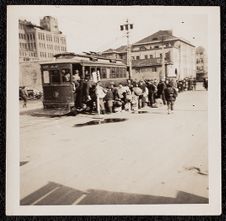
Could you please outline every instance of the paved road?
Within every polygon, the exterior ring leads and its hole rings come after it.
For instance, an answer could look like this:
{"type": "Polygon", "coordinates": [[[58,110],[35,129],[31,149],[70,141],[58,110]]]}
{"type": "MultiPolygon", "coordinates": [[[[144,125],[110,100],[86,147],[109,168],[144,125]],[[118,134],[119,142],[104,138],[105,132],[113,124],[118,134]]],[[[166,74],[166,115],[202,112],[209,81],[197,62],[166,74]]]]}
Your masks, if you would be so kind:
{"type": "Polygon", "coordinates": [[[168,203],[208,203],[208,148],[207,91],[201,91],[182,92],[178,97],[174,114],[168,115],[165,106],[153,109],[147,107],[142,114],[121,113],[104,116],[104,118],[122,118],[127,120],[116,123],[90,125],[82,127],[76,127],[77,124],[82,124],[94,120],[95,116],[80,115],[75,117],[50,118],[46,117],[35,117],[24,114],[20,116],[21,130],[20,168],[21,172],[21,205],[59,205],[82,204],[145,204],[168,203]]]}

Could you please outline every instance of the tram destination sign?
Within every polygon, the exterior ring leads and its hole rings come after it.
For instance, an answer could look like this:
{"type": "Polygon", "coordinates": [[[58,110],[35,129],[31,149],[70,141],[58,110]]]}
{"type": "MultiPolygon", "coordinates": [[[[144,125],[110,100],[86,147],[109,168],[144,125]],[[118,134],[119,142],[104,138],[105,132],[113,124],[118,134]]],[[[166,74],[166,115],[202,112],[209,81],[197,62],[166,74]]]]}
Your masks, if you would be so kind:
{"type": "Polygon", "coordinates": [[[45,65],[42,65],[42,69],[46,70],[55,69],[64,68],[69,66],[69,64],[49,64],[45,65]]]}

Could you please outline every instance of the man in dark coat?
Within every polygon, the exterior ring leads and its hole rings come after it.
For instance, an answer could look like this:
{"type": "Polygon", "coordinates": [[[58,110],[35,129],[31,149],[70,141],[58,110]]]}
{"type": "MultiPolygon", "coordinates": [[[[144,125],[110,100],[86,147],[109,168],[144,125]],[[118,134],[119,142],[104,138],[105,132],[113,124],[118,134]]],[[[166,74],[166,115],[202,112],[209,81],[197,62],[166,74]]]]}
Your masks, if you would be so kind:
{"type": "Polygon", "coordinates": [[[150,107],[153,107],[153,105],[155,102],[155,96],[154,96],[156,92],[156,90],[157,90],[155,85],[154,85],[152,80],[150,80],[149,82],[148,80],[147,88],[148,86],[149,95],[148,93],[149,103],[150,107]]]}
{"type": "Polygon", "coordinates": [[[162,99],[164,106],[166,104],[164,91],[166,87],[166,85],[163,80],[160,80],[159,84],[158,84],[157,88],[158,92],[157,90],[158,97],[162,99]]]}
{"type": "Polygon", "coordinates": [[[165,93],[165,98],[167,102],[168,115],[169,113],[170,115],[170,110],[172,114],[174,109],[174,104],[177,96],[177,92],[175,88],[174,89],[173,85],[171,81],[167,86],[164,91],[165,93]]]}

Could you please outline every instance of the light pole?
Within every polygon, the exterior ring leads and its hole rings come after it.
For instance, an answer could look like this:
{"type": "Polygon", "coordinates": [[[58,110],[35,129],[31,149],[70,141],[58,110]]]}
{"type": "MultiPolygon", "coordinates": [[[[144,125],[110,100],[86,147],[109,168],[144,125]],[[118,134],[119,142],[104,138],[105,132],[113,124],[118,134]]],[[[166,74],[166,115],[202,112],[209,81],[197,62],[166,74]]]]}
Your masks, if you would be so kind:
{"type": "Polygon", "coordinates": [[[129,79],[133,78],[132,77],[132,73],[131,58],[131,51],[129,39],[130,30],[133,29],[133,24],[131,23],[129,23],[128,19],[127,19],[125,24],[120,25],[120,30],[123,31],[125,30],[126,31],[127,43],[127,66],[129,66],[129,79]]]}

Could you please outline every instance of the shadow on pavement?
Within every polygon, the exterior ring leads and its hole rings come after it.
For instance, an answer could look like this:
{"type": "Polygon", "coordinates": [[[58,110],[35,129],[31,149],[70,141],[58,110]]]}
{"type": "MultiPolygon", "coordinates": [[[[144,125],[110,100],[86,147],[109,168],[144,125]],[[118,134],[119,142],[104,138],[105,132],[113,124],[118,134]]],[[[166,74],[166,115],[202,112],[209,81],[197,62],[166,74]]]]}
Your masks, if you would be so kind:
{"type": "Polygon", "coordinates": [[[81,205],[101,205],[108,204],[106,205],[115,204],[176,204],[206,204],[209,202],[208,198],[203,197],[196,195],[180,191],[178,191],[176,198],[168,197],[158,196],[138,194],[119,192],[100,190],[91,189],[86,191],[86,192],[52,182],[49,183],[21,200],[20,203],[22,205],[70,205],[74,204],[81,205]]]}

